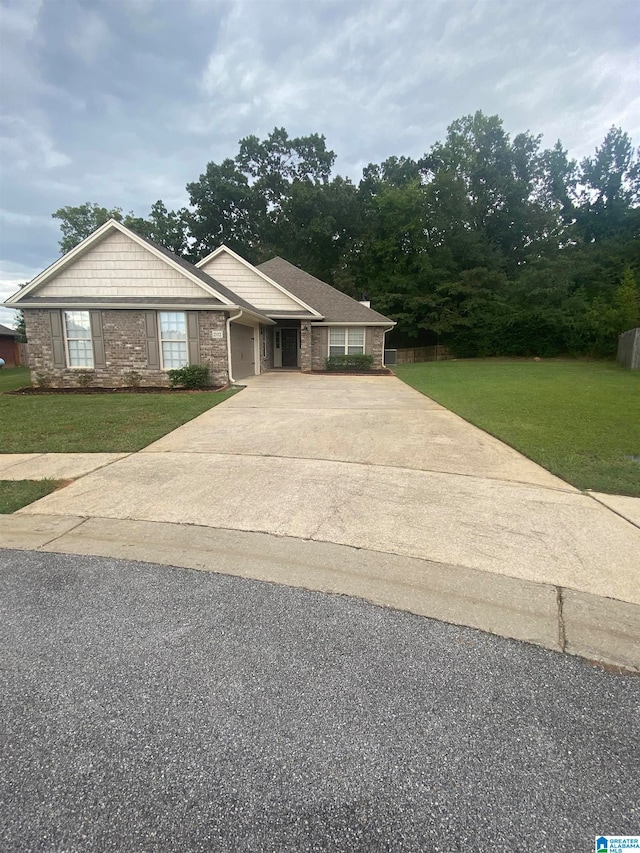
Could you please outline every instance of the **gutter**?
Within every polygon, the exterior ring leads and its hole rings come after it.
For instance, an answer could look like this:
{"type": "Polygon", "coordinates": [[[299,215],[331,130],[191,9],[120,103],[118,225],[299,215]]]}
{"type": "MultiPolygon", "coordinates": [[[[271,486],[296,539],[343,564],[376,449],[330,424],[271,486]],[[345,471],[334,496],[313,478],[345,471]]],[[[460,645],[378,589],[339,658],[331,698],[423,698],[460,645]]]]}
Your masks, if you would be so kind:
{"type": "Polygon", "coordinates": [[[231,346],[230,333],[230,326],[231,322],[240,318],[244,314],[243,310],[240,310],[238,314],[228,317],[226,321],[227,345],[228,369],[229,385],[234,384],[235,380],[233,379],[232,372],[231,346]]]}

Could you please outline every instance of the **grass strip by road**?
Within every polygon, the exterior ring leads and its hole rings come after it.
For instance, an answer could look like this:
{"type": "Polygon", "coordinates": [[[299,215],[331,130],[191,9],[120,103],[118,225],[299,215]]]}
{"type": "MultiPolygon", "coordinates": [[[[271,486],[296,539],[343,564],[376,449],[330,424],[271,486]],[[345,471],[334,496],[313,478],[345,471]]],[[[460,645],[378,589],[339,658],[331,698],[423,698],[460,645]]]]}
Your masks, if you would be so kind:
{"type": "Polygon", "coordinates": [[[397,366],[394,370],[400,379],[511,446],[550,471],[578,488],[640,497],[640,371],[625,370],[612,362],[557,360],[541,362],[489,359],[449,361],[397,366]]]}
{"type": "Polygon", "coordinates": [[[0,514],[9,514],[45,496],[55,490],[61,485],[62,481],[45,479],[41,480],[0,480],[0,514]]]}
{"type": "Polygon", "coordinates": [[[0,453],[115,452],[135,452],[232,396],[236,390],[221,392],[202,392],[167,394],[142,394],[50,395],[26,396],[0,395],[0,453]]]}

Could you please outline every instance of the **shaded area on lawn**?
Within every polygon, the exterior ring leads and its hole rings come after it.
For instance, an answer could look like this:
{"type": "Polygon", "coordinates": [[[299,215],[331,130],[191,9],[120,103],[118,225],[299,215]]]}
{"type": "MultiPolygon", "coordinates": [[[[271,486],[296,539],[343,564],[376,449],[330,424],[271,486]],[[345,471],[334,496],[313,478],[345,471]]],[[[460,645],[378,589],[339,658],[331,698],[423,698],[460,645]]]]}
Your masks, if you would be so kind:
{"type": "Polygon", "coordinates": [[[101,394],[81,396],[48,394],[40,396],[0,395],[0,453],[79,452],[133,452],[142,448],[233,395],[237,391],[233,389],[222,392],[182,392],[174,394],[101,394]]]}
{"type": "Polygon", "coordinates": [[[394,370],[400,379],[506,443],[576,487],[610,493],[640,496],[640,372],[624,370],[614,363],[560,360],[539,362],[491,359],[450,361],[397,366],[394,370]]]}
{"type": "Polygon", "coordinates": [[[0,480],[0,514],[9,514],[41,498],[57,489],[64,481],[44,479],[42,480],[0,480]]]}

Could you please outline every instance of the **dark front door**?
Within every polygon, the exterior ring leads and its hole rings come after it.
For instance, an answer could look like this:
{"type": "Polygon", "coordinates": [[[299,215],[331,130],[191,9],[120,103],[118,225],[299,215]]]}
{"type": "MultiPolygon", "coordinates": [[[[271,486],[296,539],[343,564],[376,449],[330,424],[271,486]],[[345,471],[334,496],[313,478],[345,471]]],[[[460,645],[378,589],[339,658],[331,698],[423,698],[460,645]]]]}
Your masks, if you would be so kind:
{"type": "Polygon", "coordinates": [[[281,330],[282,342],[282,367],[298,367],[297,350],[297,341],[298,333],[296,328],[286,328],[281,330]]]}

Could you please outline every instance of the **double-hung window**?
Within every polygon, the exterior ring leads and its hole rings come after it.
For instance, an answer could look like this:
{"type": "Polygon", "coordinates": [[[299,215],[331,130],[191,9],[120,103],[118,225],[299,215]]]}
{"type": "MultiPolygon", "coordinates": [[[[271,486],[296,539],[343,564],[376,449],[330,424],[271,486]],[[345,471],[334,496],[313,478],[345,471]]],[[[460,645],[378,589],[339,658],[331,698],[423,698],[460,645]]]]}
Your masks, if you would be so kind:
{"type": "Polygon", "coordinates": [[[162,362],[162,368],[167,369],[175,369],[183,367],[188,364],[187,332],[186,317],[185,312],[159,312],[159,322],[162,362]]]}
{"type": "Polygon", "coordinates": [[[329,338],[329,355],[334,356],[358,354],[364,354],[364,328],[360,327],[331,327],[329,338]]]}
{"type": "Polygon", "coordinates": [[[65,311],[64,315],[67,356],[69,367],[94,368],[94,362],[90,316],[89,311],[65,311]]]}

